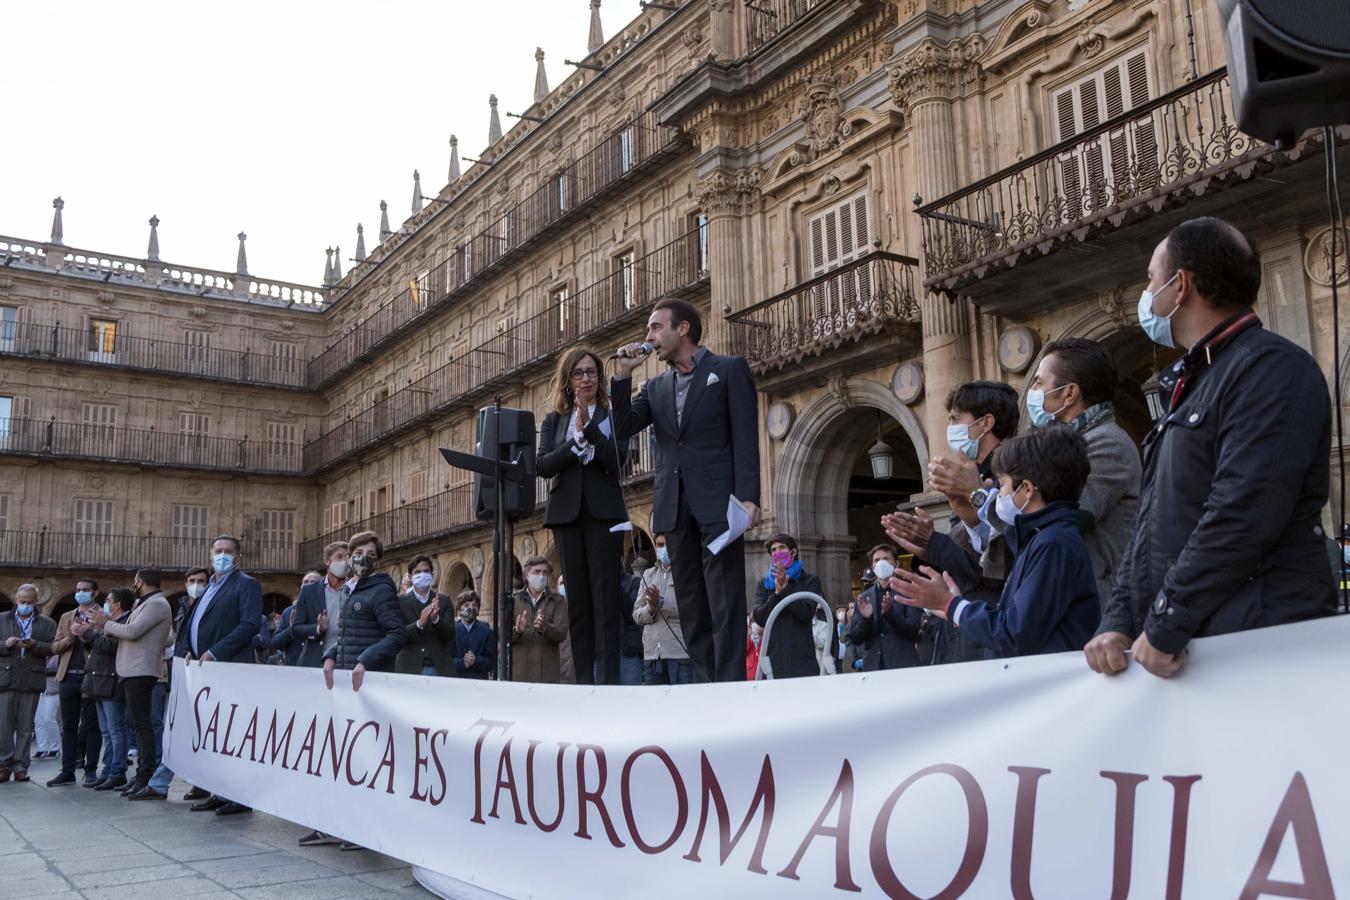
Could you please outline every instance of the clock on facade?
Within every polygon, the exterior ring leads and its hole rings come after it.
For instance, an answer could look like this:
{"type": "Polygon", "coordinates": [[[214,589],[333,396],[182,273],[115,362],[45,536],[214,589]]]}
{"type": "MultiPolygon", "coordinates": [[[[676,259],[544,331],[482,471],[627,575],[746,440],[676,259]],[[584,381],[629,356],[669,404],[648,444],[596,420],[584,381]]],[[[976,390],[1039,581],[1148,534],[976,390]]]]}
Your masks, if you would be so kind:
{"type": "Polygon", "coordinates": [[[789,402],[783,401],[777,401],[770,406],[767,413],[766,424],[768,434],[775,440],[784,440],[795,418],[795,410],[789,402]]]}
{"type": "Polygon", "coordinates": [[[997,357],[1002,368],[1009,372],[1017,374],[1025,372],[1035,358],[1039,348],[1039,338],[1034,332],[1024,326],[1014,325],[1004,330],[999,338],[997,349],[997,357]]]}

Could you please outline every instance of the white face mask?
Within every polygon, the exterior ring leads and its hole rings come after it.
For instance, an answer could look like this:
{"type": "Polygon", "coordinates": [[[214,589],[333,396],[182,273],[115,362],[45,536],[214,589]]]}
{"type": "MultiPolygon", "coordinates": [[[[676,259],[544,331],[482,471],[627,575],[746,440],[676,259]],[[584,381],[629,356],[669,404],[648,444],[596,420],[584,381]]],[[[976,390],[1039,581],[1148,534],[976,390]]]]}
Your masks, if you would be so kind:
{"type": "MultiPolygon", "coordinates": [[[[1016,489],[1015,487],[1013,493],[1005,495],[1000,493],[997,497],[995,507],[997,516],[1008,526],[1012,526],[1017,518],[1022,515],[1025,505],[1019,506],[1015,500],[1016,489]]],[[[1028,506],[1031,498],[1028,497],[1027,504],[1028,506]]]]}
{"type": "Polygon", "coordinates": [[[415,588],[420,591],[425,591],[431,586],[434,577],[432,572],[420,572],[412,575],[412,583],[415,588]]]}
{"type": "Polygon", "coordinates": [[[887,582],[894,575],[895,567],[889,560],[883,558],[874,562],[873,569],[879,583],[887,582]]]}
{"type": "Polygon", "coordinates": [[[190,598],[194,600],[198,599],[205,593],[206,587],[205,585],[198,583],[195,583],[187,585],[187,593],[190,598]]]}
{"type": "Polygon", "coordinates": [[[544,574],[530,574],[527,580],[530,588],[536,592],[542,592],[547,585],[548,576],[544,574]]]}
{"type": "Polygon", "coordinates": [[[328,566],[328,573],[337,579],[345,579],[350,571],[350,563],[348,559],[344,558],[331,561],[328,566]]]}

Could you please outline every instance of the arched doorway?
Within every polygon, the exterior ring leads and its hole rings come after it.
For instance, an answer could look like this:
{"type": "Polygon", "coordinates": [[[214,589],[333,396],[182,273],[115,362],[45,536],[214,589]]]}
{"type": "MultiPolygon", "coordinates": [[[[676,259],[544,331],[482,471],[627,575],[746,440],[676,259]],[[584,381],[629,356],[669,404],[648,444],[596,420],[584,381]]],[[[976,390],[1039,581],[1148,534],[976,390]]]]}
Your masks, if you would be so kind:
{"type": "Polygon", "coordinates": [[[443,592],[454,601],[463,591],[475,589],[472,575],[467,565],[463,563],[456,563],[450,569],[445,578],[443,592]]]}
{"type": "MultiPolygon", "coordinates": [[[[826,600],[836,606],[850,598],[865,550],[885,539],[879,524],[880,515],[923,489],[928,459],[927,443],[917,417],[884,385],[868,381],[840,380],[802,411],[787,438],[774,483],[774,509],[778,528],[797,538],[805,561],[820,576],[826,600]],[[878,429],[883,440],[892,447],[892,478],[874,479],[867,451],[878,442],[878,429]]],[[[761,547],[747,546],[747,572],[752,578],[762,569],[761,547]]]]}
{"type": "Polygon", "coordinates": [[[277,592],[270,592],[263,595],[262,600],[262,608],[263,614],[269,617],[283,610],[292,603],[292,598],[284,594],[277,592]]]}

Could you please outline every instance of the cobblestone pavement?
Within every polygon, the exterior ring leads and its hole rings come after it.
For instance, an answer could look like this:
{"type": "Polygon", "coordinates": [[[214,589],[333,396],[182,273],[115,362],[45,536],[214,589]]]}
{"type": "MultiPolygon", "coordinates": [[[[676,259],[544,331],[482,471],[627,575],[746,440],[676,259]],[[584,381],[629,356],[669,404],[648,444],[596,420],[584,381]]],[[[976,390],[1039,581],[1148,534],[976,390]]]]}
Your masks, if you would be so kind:
{"type": "Polygon", "coordinates": [[[96,792],[77,785],[47,788],[44,783],[59,772],[58,760],[34,761],[30,782],[0,784],[0,898],[88,898],[92,900],[152,900],[190,897],[194,900],[221,898],[283,898],[287,900],[387,897],[428,898],[433,896],[416,884],[407,864],[368,850],[342,852],[336,845],[302,848],[295,842],[308,828],[258,812],[222,817],[210,812],[191,812],[182,798],[188,787],[176,780],[167,801],[127,802],[114,791],[96,792]]]}

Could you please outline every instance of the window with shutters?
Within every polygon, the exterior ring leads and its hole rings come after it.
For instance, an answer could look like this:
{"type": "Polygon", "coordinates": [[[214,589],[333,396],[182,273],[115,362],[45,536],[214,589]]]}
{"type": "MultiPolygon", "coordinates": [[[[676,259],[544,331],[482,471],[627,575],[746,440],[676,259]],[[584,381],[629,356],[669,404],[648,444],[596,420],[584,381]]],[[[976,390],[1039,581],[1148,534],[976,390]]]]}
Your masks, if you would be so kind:
{"type": "Polygon", "coordinates": [[[89,324],[88,341],[88,349],[91,359],[98,361],[111,359],[115,355],[118,323],[112,320],[91,319],[89,324]]]}
{"type": "Polygon", "coordinates": [[[194,412],[184,411],[179,413],[180,446],[185,450],[198,451],[205,450],[210,427],[210,415],[194,412]]]}
{"type": "Polygon", "coordinates": [[[360,520],[360,515],[359,498],[352,498],[347,501],[345,510],[343,514],[343,525],[349,525],[354,524],[360,520]]]}
{"type": "Polygon", "coordinates": [[[569,317],[569,288],[564,285],[555,288],[549,292],[549,308],[552,312],[552,320],[556,327],[557,334],[565,337],[568,333],[569,317]]]}
{"type": "Polygon", "coordinates": [[[285,548],[294,545],[294,532],[295,512],[291,510],[263,509],[261,513],[261,537],[265,549],[285,548]]]}
{"type": "Polygon", "coordinates": [[[266,444],[269,461],[276,465],[286,466],[292,462],[296,453],[296,427],[294,423],[270,421],[266,423],[266,444]]]}
{"type": "Polygon", "coordinates": [[[633,126],[629,126],[618,134],[617,149],[618,175],[626,174],[635,164],[636,140],[636,131],[633,126]]]}
{"type": "Polygon", "coordinates": [[[16,338],[18,317],[18,309],[10,306],[0,306],[0,351],[12,349],[16,338]]]}
{"type": "Polygon", "coordinates": [[[413,473],[409,476],[408,483],[408,495],[406,499],[411,503],[424,499],[427,495],[427,471],[418,471],[413,473]]]}
{"type": "MultiPolygon", "coordinates": [[[[1062,214],[1067,222],[1092,214],[1154,187],[1158,176],[1158,141],[1151,115],[1128,121],[1073,146],[1057,159],[1060,193],[1065,202],[1062,214]]],[[[1123,56],[1073,84],[1052,94],[1051,102],[1054,125],[1054,144],[1069,140],[1148,102],[1152,95],[1147,46],[1123,56]]]]}
{"type": "Polygon", "coordinates": [[[637,303],[635,276],[635,254],[631,250],[614,258],[614,269],[621,306],[620,310],[631,310],[637,303]]]}
{"type": "Polygon", "coordinates": [[[0,495],[0,533],[9,530],[9,519],[8,515],[9,511],[10,499],[9,495],[0,495]]]}
{"type": "Polygon", "coordinates": [[[694,276],[699,277],[710,273],[708,220],[707,215],[701,211],[694,214],[691,218],[691,229],[696,232],[696,249],[697,270],[694,276]]]}
{"type": "Polygon", "coordinates": [[[75,534],[89,536],[108,536],[112,534],[113,500],[86,499],[78,498],[73,500],[73,512],[72,529],[75,534]]]}
{"type": "MultiPolygon", "coordinates": [[[[811,278],[823,275],[862,258],[872,250],[868,198],[866,192],[860,192],[809,218],[807,225],[811,278]]],[[[812,318],[819,319],[839,316],[848,308],[870,302],[872,296],[871,273],[867,266],[857,266],[833,278],[823,281],[811,290],[812,318]]]]}
{"type": "Polygon", "coordinates": [[[277,374],[293,376],[297,374],[299,369],[299,345],[290,341],[273,340],[270,345],[272,363],[277,374]]]}
{"type": "Polygon", "coordinates": [[[208,508],[204,506],[175,504],[173,510],[172,536],[177,540],[185,542],[198,542],[203,544],[209,539],[208,522],[208,508]]]}
{"type": "Polygon", "coordinates": [[[376,489],[368,491],[367,502],[367,514],[372,517],[381,515],[390,511],[390,496],[392,492],[390,485],[384,485],[376,489]]]}
{"type": "Polygon", "coordinates": [[[118,406],[111,404],[84,402],[81,408],[81,437],[84,450],[95,450],[96,444],[113,441],[118,419],[118,406]]]}
{"type": "Polygon", "coordinates": [[[9,396],[0,396],[0,446],[9,446],[11,437],[16,431],[16,425],[13,421],[14,413],[14,398],[9,396]]]}
{"type": "Polygon", "coordinates": [[[210,344],[210,332],[192,329],[187,329],[184,333],[184,361],[189,364],[200,365],[205,363],[208,359],[210,344]]]}
{"type": "Polygon", "coordinates": [[[324,509],[324,529],[325,533],[341,529],[347,524],[345,503],[337,502],[331,504],[324,509]]]}

